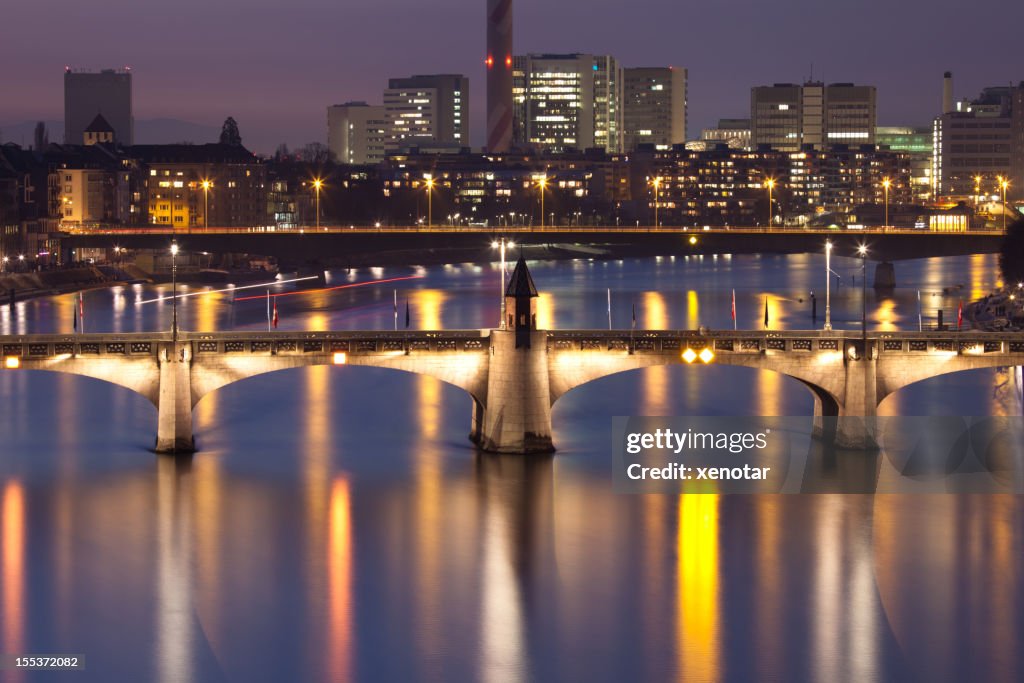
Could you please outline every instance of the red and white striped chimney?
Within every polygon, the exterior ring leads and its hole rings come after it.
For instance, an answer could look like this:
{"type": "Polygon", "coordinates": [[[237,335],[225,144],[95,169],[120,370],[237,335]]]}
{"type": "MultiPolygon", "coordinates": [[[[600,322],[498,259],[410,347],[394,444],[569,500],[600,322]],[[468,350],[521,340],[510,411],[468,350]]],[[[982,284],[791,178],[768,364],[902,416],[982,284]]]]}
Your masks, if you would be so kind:
{"type": "Polygon", "coordinates": [[[487,79],[487,151],[493,153],[504,153],[510,150],[512,142],[513,112],[513,82],[512,73],[513,69],[512,40],[513,33],[512,12],[512,0],[487,0],[487,55],[486,59],[487,79]]]}

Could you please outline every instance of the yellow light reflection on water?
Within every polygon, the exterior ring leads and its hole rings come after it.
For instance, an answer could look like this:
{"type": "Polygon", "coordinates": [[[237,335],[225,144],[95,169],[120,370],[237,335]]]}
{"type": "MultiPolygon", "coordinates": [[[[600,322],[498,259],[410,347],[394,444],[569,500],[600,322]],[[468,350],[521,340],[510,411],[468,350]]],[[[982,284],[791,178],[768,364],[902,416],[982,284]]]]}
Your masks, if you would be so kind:
{"type": "Polygon", "coordinates": [[[327,645],[328,665],[331,680],[343,681],[351,679],[352,613],[351,579],[352,573],[352,535],[350,513],[350,493],[347,479],[339,478],[332,483],[329,506],[329,542],[327,559],[329,612],[327,645]]]}
{"type": "Polygon", "coordinates": [[[697,329],[700,325],[699,318],[700,313],[699,304],[699,298],[697,292],[690,289],[687,293],[687,328],[693,330],[697,329]]]}
{"type": "Polygon", "coordinates": [[[19,481],[9,481],[4,487],[1,507],[2,513],[0,543],[2,547],[2,557],[3,637],[0,642],[3,652],[11,654],[25,654],[25,614],[24,610],[25,596],[25,504],[23,487],[19,481]]]}
{"type": "Polygon", "coordinates": [[[448,295],[443,290],[431,289],[415,290],[411,293],[411,308],[410,315],[412,328],[417,329],[437,330],[442,329],[442,310],[448,295]]]}
{"type": "MultiPolygon", "coordinates": [[[[641,415],[664,415],[671,412],[669,390],[671,369],[666,366],[657,366],[647,368],[641,371],[641,394],[642,398],[641,415]]],[[[666,329],[668,325],[668,316],[667,305],[663,294],[656,292],[644,292],[642,301],[641,326],[645,329],[666,329]]]]}
{"type": "Polygon", "coordinates": [[[719,543],[718,539],[719,525],[718,511],[719,499],[718,494],[684,494],[679,497],[677,549],[677,635],[678,679],[688,681],[714,681],[720,677],[719,658],[720,654],[718,601],[719,543]]]}

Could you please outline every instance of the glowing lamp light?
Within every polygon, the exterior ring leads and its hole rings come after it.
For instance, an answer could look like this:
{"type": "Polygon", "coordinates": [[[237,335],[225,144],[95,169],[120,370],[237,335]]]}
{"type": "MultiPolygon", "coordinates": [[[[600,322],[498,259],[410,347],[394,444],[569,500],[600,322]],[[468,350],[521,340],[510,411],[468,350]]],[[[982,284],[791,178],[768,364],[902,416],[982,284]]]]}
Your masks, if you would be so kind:
{"type": "Polygon", "coordinates": [[[509,56],[506,56],[505,64],[507,68],[511,68],[513,64],[513,60],[511,55],[507,55],[509,56]]]}
{"type": "Polygon", "coordinates": [[[700,353],[698,357],[705,364],[710,363],[714,358],[714,353],[708,348],[704,348],[700,353]]]}
{"type": "Polygon", "coordinates": [[[343,352],[337,352],[333,354],[333,365],[341,365],[346,364],[347,360],[347,354],[343,352]]]}
{"type": "Polygon", "coordinates": [[[697,237],[692,235],[689,239],[689,243],[691,246],[697,244],[697,237]]]}
{"type": "Polygon", "coordinates": [[[493,68],[494,63],[494,59],[492,55],[488,55],[488,56],[485,61],[487,68],[493,68]]]}
{"type": "Polygon", "coordinates": [[[692,364],[698,356],[696,352],[692,348],[687,348],[682,354],[683,360],[688,364],[692,364]]]}
{"type": "Polygon", "coordinates": [[[16,356],[7,356],[5,359],[5,364],[4,364],[7,369],[16,369],[20,367],[20,358],[16,356]]]}

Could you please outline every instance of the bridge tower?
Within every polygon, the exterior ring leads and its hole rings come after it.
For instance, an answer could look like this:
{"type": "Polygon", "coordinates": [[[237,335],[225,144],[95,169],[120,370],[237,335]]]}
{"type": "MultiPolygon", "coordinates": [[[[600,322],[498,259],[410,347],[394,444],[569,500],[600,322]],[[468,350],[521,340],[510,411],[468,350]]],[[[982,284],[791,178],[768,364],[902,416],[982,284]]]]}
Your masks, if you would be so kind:
{"type": "Polygon", "coordinates": [[[472,439],[486,451],[510,453],[540,453],[553,451],[551,419],[551,397],[548,360],[547,333],[537,329],[536,312],[538,293],[523,257],[519,258],[506,289],[506,330],[491,330],[490,347],[491,352],[485,401],[477,409],[472,439]]]}

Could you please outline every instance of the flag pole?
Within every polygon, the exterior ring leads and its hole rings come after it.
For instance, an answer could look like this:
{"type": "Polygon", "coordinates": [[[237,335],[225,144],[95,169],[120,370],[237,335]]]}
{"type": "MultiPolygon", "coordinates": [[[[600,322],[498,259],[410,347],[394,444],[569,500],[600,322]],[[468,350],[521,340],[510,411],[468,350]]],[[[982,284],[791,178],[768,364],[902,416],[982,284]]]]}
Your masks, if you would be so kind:
{"type": "Polygon", "coordinates": [[[611,308],[611,297],[610,288],[607,288],[607,307],[608,329],[610,330],[612,329],[611,308]]]}
{"type": "Polygon", "coordinates": [[[737,316],[736,305],[735,288],[732,291],[732,298],[731,313],[733,321],[734,327],[734,331],[738,329],[737,326],[737,316]]]}
{"type": "Polygon", "coordinates": [[[267,289],[267,296],[266,300],[267,312],[267,327],[269,333],[271,330],[271,321],[270,298],[270,291],[271,290],[267,289]]]}
{"type": "Polygon", "coordinates": [[[394,330],[397,331],[398,327],[398,320],[397,297],[397,289],[394,290],[393,308],[394,330]]]}
{"type": "Polygon", "coordinates": [[[917,290],[918,317],[919,327],[919,332],[923,331],[922,310],[921,294],[920,290],[917,290]]]}

